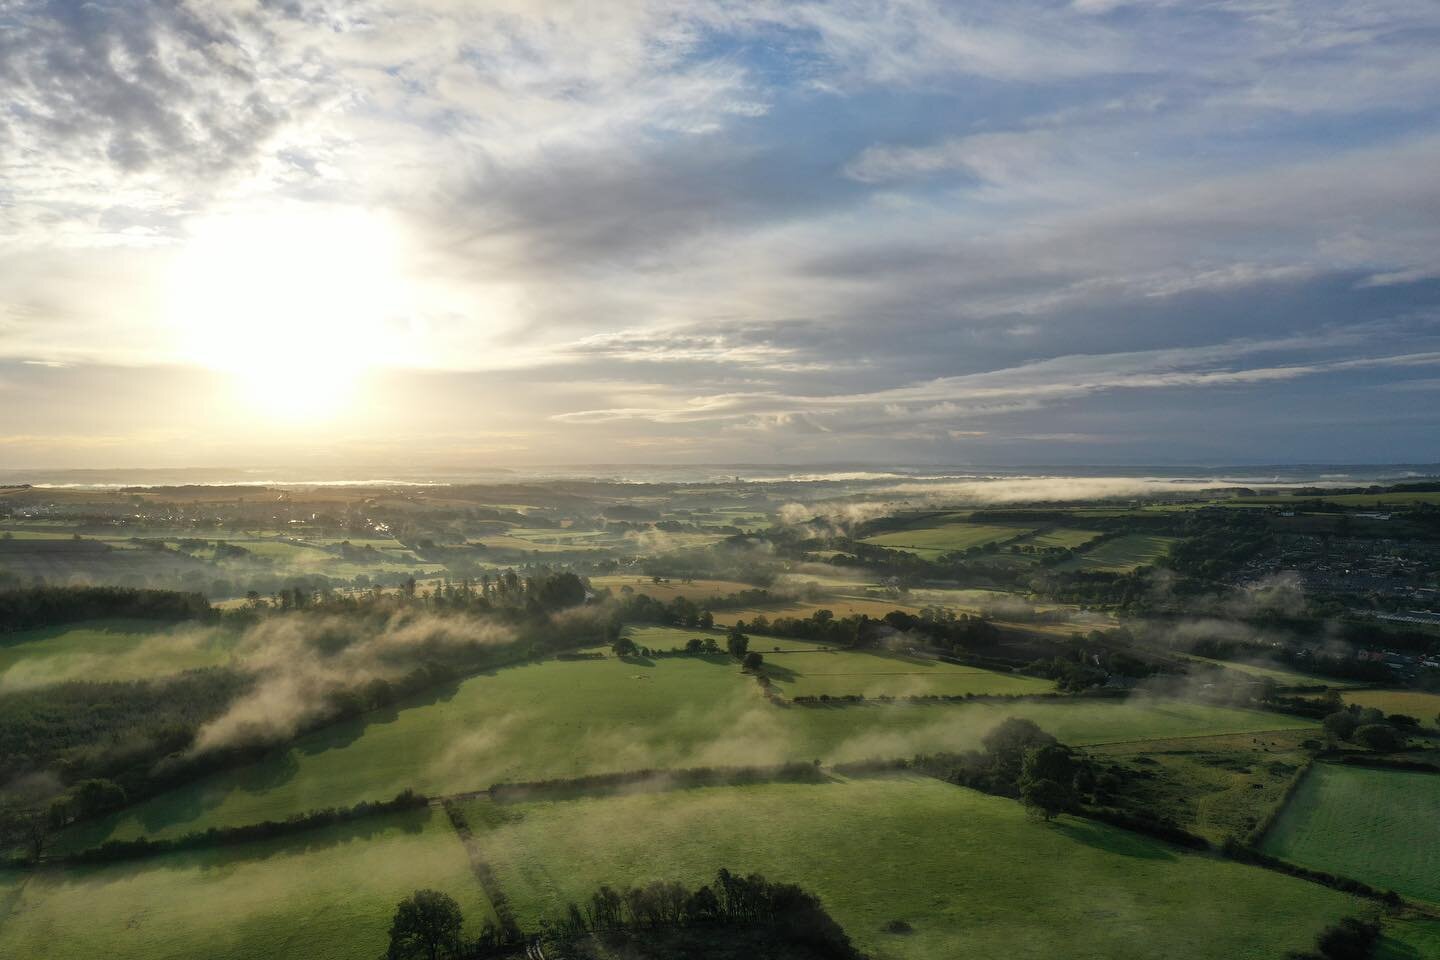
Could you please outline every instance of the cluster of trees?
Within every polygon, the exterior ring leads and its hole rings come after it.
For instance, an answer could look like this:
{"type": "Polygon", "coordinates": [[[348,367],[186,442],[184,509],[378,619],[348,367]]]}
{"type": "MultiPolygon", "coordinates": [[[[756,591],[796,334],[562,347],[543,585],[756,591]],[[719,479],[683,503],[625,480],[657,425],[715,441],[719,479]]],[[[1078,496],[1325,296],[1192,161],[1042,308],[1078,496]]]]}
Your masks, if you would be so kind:
{"type": "Polygon", "coordinates": [[[77,586],[40,586],[0,592],[0,633],[37,628],[99,618],[128,618],[176,621],[207,618],[212,615],[210,604],[203,594],[117,587],[77,586]]]}
{"type": "Polygon", "coordinates": [[[804,618],[781,617],[771,620],[762,614],[751,621],[737,621],[732,632],[750,632],[805,640],[855,648],[875,647],[892,639],[898,634],[908,634],[918,644],[956,651],[991,643],[999,636],[998,629],[985,617],[957,614],[945,608],[927,608],[918,615],[896,610],[877,620],[860,613],[837,619],[831,610],[821,609],[804,618]]]}
{"type": "Polygon", "coordinates": [[[479,937],[468,942],[463,935],[464,916],[454,899],[439,891],[421,889],[398,903],[389,932],[388,960],[467,960],[513,953],[516,943],[527,940],[547,941],[570,957],[595,957],[596,941],[606,943],[605,955],[618,946],[626,956],[650,956],[645,946],[687,931],[699,934],[699,939],[677,955],[673,938],[665,948],[665,955],[699,956],[711,944],[731,955],[726,944],[746,951],[735,955],[754,955],[754,945],[765,955],[801,955],[830,960],[865,960],[815,896],[795,885],[772,882],[757,874],[742,876],[721,868],[713,882],[693,889],[674,881],[656,881],[641,887],[599,887],[582,904],[570,902],[564,916],[545,924],[542,931],[531,937],[517,931],[504,932],[488,919],[479,937]]]}
{"type": "Polygon", "coordinates": [[[1417,718],[1401,714],[1386,715],[1380,710],[1352,704],[1327,714],[1322,722],[1327,738],[1332,745],[1339,741],[1353,742],[1377,752],[1389,752],[1403,749],[1407,742],[1407,732],[1418,728],[1419,722],[1417,718]]]}

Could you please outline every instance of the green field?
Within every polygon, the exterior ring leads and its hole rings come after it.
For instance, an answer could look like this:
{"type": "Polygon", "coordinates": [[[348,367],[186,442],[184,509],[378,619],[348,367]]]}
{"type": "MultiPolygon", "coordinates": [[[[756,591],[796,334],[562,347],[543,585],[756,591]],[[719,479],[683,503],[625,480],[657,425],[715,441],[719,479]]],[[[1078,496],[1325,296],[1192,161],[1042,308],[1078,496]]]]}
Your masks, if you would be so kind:
{"type": "MultiPolygon", "coordinates": [[[[856,694],[867,697],[888,696],[1034,694],[1052,692],[1054,682],[1026,676],[946,663],[930,657],[920,657],[897,653],[826,650],[802,651],[769,652],[764,669],[785,697],[856,694]]],[[[766,651],[765,644],[752,640],[752,649],[766,651]]]]}
{"type": "Polygon", "coordinates": [[[937,557],[946,553],[1009,540],[1032,532],[1034,527],[991,525],[960,522],[888,532],[865,538],[862,542],[883,547],[911,552],[924,557],[937,557]]]}
{"type": "Polygon", "coordinates": [[[1213,659],[1187,654],[1183,658],[1194,663],[1236,671],[1257,678],[1268,678],[1283,686],[1310,686],[1323,685],[1342,688],[1353,685],[1359,681],[1350,681],[1302,673],[1280,666],[1213,659]]]}
{"type": "Polygon", "coordinates": [[[1373,960],[1428,960],[1440,956],[1440,919],[1408,919],[1391,921],[1385,925],[1385,933],[1378,946],[1373,960]]]}
{"type": "Polygon", "coordinates": [[[547,662],[515,667],[469,679],[418,704],[333,725],[279,750],[256,764],[217,774],[68,832],[70,846],[88,846],[110,837],[171,836],[209,827],[278,819],[296,811],[390,797],[407,786],[432,794],[474,790],[494,783],[653,767],[761,764],[820,758],[826,762],[972,748],[988,729],[1009,715],[1027,716],[1064,741],[1079,744],[1311,727],[1293,717],[1165,700],[935,704],[780,708],[765,702],[756,683],[726,656],[547,662]]]}
{"type": "Polygon", "coordinates": [[[461,903],[471,935],[493,914],[471,870],[462,845],[439,809],[424,808],[280,839],[227,848],[179,853],[102,867],[42,870],[34,874],[0,873],[0,956],[19,958],[114,958],[118,960],[244,960],[280,957],[349,960],[383,955],[389,921],[397,901],[419,888],[443,889],[461,903]]]}
{"type": "Polygon", "coordinates": [[[1345,702],[1379,709],[1388,714],[1400,713],[1414,717],[1427,726],[1436,726],[1440,721],[1440,694],[1409,690],[1356,690],[1343,693],[1345,702]]]}
{"type": "Polygon", "coordinates": [[[1057,569],[1114,572],[1126,572],[1154,562],[1167,554],[1175,538],[1144,535],[1126,535],[1103,543],[1080,556],[1065,562],[1057,569]]]}
{"type": "Polygon", "coordinates": [[[1310,944],[1316,931],[1356,908],[1350,898],[1320,886],[1218,859],[1183,854],[1154,840],[1095,823],[1065,818],[1050,824],[1028,818],[1018,803],[926,779],[880,778],[818,784],[774,784],[516,804],[468,803],[470,822],[523,926],[561,915],[568,900],[581,898],[602,883],[617,885],[661,879],[708,883],[719,866],[799,884],[815,892],[860,948],[880,960],[948,960],[965,957],[1206,960],[1273,959],[1310,944]],[[881,930],[892,918],[910,922],[914,932],[900,937],[881,930]]]}
{"type": "Polygon", "coordinates": [[[235,636],[229,631],[192,624],[177,625],[140,620],[97,620],[4,635],[0,653],[0,692],[31,688],[72,680],[105,681],[144,679],[227,662],[235,636]]]}
{"type": "Polygon", "coordinates": [[[1301,865],[1360,880],[1382,889],[1392,889],[1403,895],[1440,903],[1440,775],[1360,768],[1316,763],[1294,794],[1264,839],[1265,852],[1301,865]]]}
{"type": "Polygon", "coordinates": [[[1077,549],[1102,534],[1098,531],[1060,527],[1040,530],[1023,541],[1027,545],[1039,548],[1052,548],[1077,549]]]}

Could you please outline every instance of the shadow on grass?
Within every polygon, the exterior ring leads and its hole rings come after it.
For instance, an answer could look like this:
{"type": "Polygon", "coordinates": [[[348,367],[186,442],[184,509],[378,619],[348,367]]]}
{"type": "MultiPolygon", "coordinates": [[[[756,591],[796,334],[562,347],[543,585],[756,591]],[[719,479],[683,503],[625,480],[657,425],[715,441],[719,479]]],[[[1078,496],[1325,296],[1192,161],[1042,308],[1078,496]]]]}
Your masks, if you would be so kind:
{"type": "MultiPolygon", "coordinates": [[[[222,871],[243,863],[267,860],[279,856],[298,856],[327,851],[357,841],[371,841],[386,835],[414,836],[422,833],[431,817],[442,816],[437,809],[426,807],[420,809],[369,817],[272,838],[253,840],[233,845],[183,850],[118,863],[67,866],[62,874],[77,883],[96,878],[109,882],[130,880],[156,869],[198,869],[203,873],[222,871]]],[[[57,872],[46,875],[53,877],[62,875],[57,872]]]]}
{"type": "Polygon", "coordinates": [[[1065,818],[1051,822],[1051,828],[1073,840],[1106,852],[1139,859],[1174,861],[1179,859],[1179,854],[1168,849],[1159,842],[1122,830],[1082,819],[1065,818]]]}

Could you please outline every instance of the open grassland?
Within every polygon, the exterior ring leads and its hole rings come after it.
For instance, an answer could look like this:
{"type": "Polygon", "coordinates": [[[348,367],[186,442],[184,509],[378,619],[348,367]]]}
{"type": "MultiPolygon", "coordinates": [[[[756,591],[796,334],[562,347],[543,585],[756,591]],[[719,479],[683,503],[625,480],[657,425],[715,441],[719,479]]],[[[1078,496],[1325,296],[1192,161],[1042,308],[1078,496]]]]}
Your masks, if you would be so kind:
{"type": "Polygon", "coordinates": [[[1168,553],[1174,538],[1145,535],[1126,535],[1106,542],[1063,564],[1058,569],[1101,572],[1126,572],[1153,563],[1168,553]]]}
{"type": "MultiPolygon", "coordinates": [[[[691,638],[712,638],[722,650],[726,644],[727,631],[719,628],[710,629],[631,625],[623,631],[640,647],[661,651],[683,649],[691,638]]],[[[821,651],[835,649],[830,645],[804,640],[748,633],[750,649],[766,654],[783,651],[821,651]]]]}
{"type": "MultiPolygon", "coordinates": [[[[785,697],[830,695],[888,696],[1034,694],[1054,691],[1054,682],[1026,676],[946,663],[931,657],[919,657],[897,652],[826,650],[769,652],[763,669],[785,697]]],[[[752,640],[752,649],[766,651],[762,643],[752,640]]]]}
{"type": "Polygon", "coordinates": [[[350,960],[379,956],[384,950],[389,922],[397,902],[418,888],[436,888],[459,901],[472,936],[492,913],[458,839],[440,810],[423,808],[285,838],[227,848],[177,853],[137,861],[96,867],[42,870],[32,874],[0,873],[0,956],[19,958],[113,958],[117,960],[263,960],[280,957],[350,960]]]}
{"type": "Polygon", "coordinates": [[[93,621],[0,635],[0,693],[69,681],[110,681],[145,679],[228,662],[235,635],[231,631],[194,624],[174,624],[118,619],[93,621]]]}
{"type": "Polygon", "coordinates": [[[1150,808],[1166,814],[1187,829],[1219,845],[1229,836],[1245,836],[1259,824],[1283,798],[1293,778],[1310,757],[1300,742],[1313,735],[1313,731],[1299,730],[1099,746],[1089,750],[1099,760],[1118,763],[1133,776],[1127,791],[1143,797],[1150,808]]]}
{"type": "Polygon", "coordinates": [[[1440,792],[1440,775],[1321,764],[1313,766],[1264,838],[1265,852],[1301,865],[1360,880],[1382,889],[1393,889],[1403,895],[1440,903],[1440,792]]]}
{"type": "Polygon", "coordinates": [[[629,658],[535,663],[478,676],[405,707],[335,724],[276,751],[260,762],[206,778],[61,835],[71,848],[89,846],[111,837],[172,836],[206,828],[276,819],[307,809],[388,798],[407,787],[434,794],[475,790],[495,783],[657,767],[764,764],[819,758],[827,762],[973,748],[984,733],[1008,716],[1028,716],[1062,740],[1076,744],[1222,734],[1312,726],[1292,717],[1167,700],[1057,701],[782,708],[766,703],[753,680],[724,657],[629,658]]]}
{"type": "Polygon", "coordinates": [[[981,524],[958,522],[888,532],[865,538],[862,542],[891,549],[902,550],[926,557],[937,557],[946,553],[1007,541],[1033,532],[1033,527],[981,524]]]}
{"type": "Polygon", "coordinates": [[[1037,548],[1052,548],[1077,549],[1102,534],[1098,531],[1073,528],[1055,527],[1040,530],[1021,541],[1024,545],[1033,546],[1037,548]]]}
{"type": "Polygon", "coordinates": [[[1440,920],[1414,918],[1402,920],[1393,920],[1385,924],[1384,935],[1377,947],[1373,960],[1427,960],[1440,956],[1440,920]]]}
{"type": "Polygon", "coordinates": [[[962,957],[1207,960],[1272,959],[1310,944],[1315,933],[1354,908],[1348,896],[1274,873],[1210,858],[1182,854],[1156,841],[1096,823],[1065,818],[1050,824],[1028,818],[1019,803],[920,778],[875,778],[823,784],[779,784],[509,804],[475,801],[466,806],[480,842],[522,924],[562,915],[568,901],[583,897],[597,886],[673,878],[691,884],[710,881],[719,866],[796,883],[815,892],[860,947],[880,960],[951,960],[962,957]],[[884,933],[883,925],[898,918],[914,927],[906,936],[884,933]]]}
{"type": "Polygon", "coordinates": [[[1411,690],[1355,690],[1344,692],[1343,697],[1346,703],[1379,709],[1388,714],[1405,714],[1416,718],[1429,727],[1440,723],[1440,694],[1411,690]]]}
{"type": "Polygon", "coordinates": [[[1197,664],[1236,671],[1258,679],[1270,679],[1282,686],[1314,686],[1321,685],[1341,688],[1351,686],[1359,682],[1303,673],[1280,666],[1266,664],[1212,659],[1188,654],[1183,658],[1197,664]]]}

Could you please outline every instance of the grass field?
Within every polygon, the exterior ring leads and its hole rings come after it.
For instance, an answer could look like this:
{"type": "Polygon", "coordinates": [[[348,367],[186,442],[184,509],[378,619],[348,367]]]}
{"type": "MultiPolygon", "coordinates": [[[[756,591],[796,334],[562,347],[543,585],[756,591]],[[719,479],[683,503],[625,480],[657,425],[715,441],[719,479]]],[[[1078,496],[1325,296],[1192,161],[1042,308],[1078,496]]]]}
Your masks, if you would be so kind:
{"type": "Polygon", "coordinates": [[[188,852],[99,867],[0,875],[0,956],[19,958],[113,958],[117,960],[264,960],[279,957],[349,960],[382,956],[394,904],[419,887],[446,891],[460,903],[472,936],[492,913],[456,836],[441,811],[424,808],[287,838],[213,850],[188,852]]]}
{"type": "Polygon", "coordinates": [[[1264,840],[1264,852],[1302,865],[1361,880],[1382,889],[1393,889],[1403,895],[1440,903],[1440,775],[1360,768],[1316,763],[1292,796],[1264,840]]]}
{"type": "Polygon", "coordinates": [[[1025,539],[1024,544],[1040,548],[1053,548],[1076,549],[1102,534],[1098,531],[1070,528],[1058,527],[1040,530],[1025,539]]]}
{"type": "Polygon", "coordinates": [[[1344,692],[1343,697],[1346,702],[1379,709],[1388,714],[1398,713],[1416,717],[1424,725],[1434,727],[1440,714],[1440,694],[1409,690],[1358,690],[1344,692]]]}
{"type": "Polygon", "coordinates": [[[897,653],[830,650],[767,652],[762,643],[752,640],[752,648],[767,653],[765,671],[785,697],[854,694],[869,697],[889,696],[1031,694],[1054,691],[1053,682],[1025,676],[951,664],[934,659],[897,653]]]}
{"type": "Polygon", "coordinates": [[[1058,569],[1067,570],[1126,572],[1152,563],[1168,553],[1174,538],[1143,535],[1127,535],[1108,541],[1061,565],[1058,569]]]}
{"type": "Polygon", "coordinates": [[[1300,742],[1314,734],[1307,730],[1269,732],[1258,736],[1249,734],[1113,745],[1090,748],[1093,756],[1119,762],[1143,779],[1132,781],[1129,789],[1140,792],[1152,808],[1166,813],[1187,829],[1220,845],[1229,836],[1245,836],[1257,826],[1284,797],[1290,782],[1310,757],[1300,742]]]}
{"type": "Polygon", "coordinates": [[[106,681],[143,679],[226,662],[229,658],[234,635],[224,630],[190,624],[175,625],[141,620],[99,620],[3,635],[4,646],[0,646],[0,692],[37,687],[72,680],[106,681]]]}
{"type": "Polygon", "coordinates": [[[1440,956],[1440,919],[1417,919],[1394,920],[1385,924],[1385,932],[1372,960],[1428,960],[1440,956]]]}
{"type": "Polygon", "coordinates": [[[1034,527],[976,524],[961,522],[889,532],[865,538],[862,542],[892,549],[908,551],[924,557],[937,557],[946,553],[1009,540],[1033,532],[1034,527]]]}
{"type": "Polygon", "coordinates": [[[1200,664],[1236,671],[1257,678],[1269,678],[1284,686],[1308,686],[1323,685],[1341,688],[1353,685],[1356,681],[1350,681],[1302,673],[1282,667],[1263,664],[1234,661],[1219,660],[1186,654],[1184,659],[1200,664]]]}
{"type": "Polygon", "coordinates": [[[926,779],[882,778],[819,784],[779,784],[517,804],[470,803],[468,809],[486,854],[523,925],[561,915],[568,900],[580,898],[599,885],[675,878],[691,884],[710,881],[719,866],[797,883],[815,892],[860,947],[879,960],[951,960],[963,957],[1208,960],[1272,959],[1309,945],[1316,931],[1354,909],[1351,899],[1328,889],[1255,868],[1181,853],[1155,841],[1099,824],[1065,818],[1050,824],[1027,818],[1020,804],[926,779]],[[899,937],[881,930],[892,918],[908,921],[914,932],[899,937]]]}
{"type": "Polygon", "coordinates": [[[393,711],[339,723],[299,740],[255,764],[217,774],[61,835],[70,846],[88,846],[110,837],[171,836],[216,825],[233,825],[282,818],[296,811],[390,797],[407,786],[432,794],[473,790],[493,783],[652,767],[753,764],[820,758],[827,762],[971,748],[994,725],[1010,715],[1027,716],[1064,741],[1077,744],[1207,735],[1311,726],[1287,716],[1164,700],[996,703],[778,708],[765,702],[756,684],[727,657],[546,662],[526,665],[472,678],[423,702],[393,711]]]}

